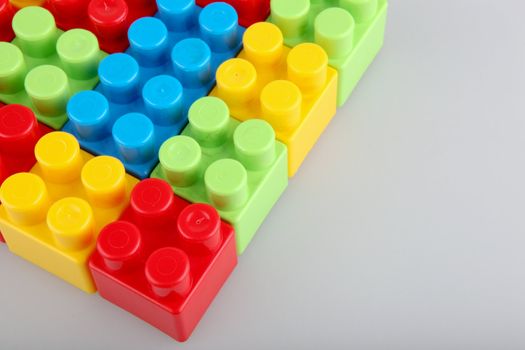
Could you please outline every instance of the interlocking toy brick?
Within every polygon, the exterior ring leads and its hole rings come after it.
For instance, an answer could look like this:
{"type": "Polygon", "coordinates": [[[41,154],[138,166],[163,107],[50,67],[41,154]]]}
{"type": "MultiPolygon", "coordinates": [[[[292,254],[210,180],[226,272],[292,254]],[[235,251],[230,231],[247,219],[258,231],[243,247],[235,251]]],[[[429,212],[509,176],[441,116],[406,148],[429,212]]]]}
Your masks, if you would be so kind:
{"type": "MultiPolygon", "coordinates": [[[[264,21],[268,18],[270,11],[270,0],[225,0],[223,1],[233,6],[236,10],[239,16],[239,22],[242,26],[247,27],[255,23],[259,22],[264,21]]],[[[211,3],[215,2],[219,2],[219,0],[197,0],[197,4],[200,6],[205,6],[211,3]]]]}
{"type": "Polygon", "coordinates": [[[104,55],[99,49],[96,37],[87,30],[78,29],[62,32],[57,29],[52,15],[46,10],[40,7],[27,7],[17,12],[13,19],[13,27],[16,37],[12,43],[0,42],[0,101],[9,104],[20,104],[30,107],[35,113],[38,120],[56,129],[60,129],[67,119],[65,112],[67,102],[71,94],[77,91],[95,88],[98,81],[97,68],[100,60],[104,55]]]}
{"type": "Polygon", "coordinates": [[[19,173],[11,176],[0,186],[0,230],[3,234],[10,251],[52,273],[86,292],[94,292],[95,288],[87,263],[90,255],[94,249],[97,235],[105,225],[116,220],[127,206],[131,189],[138,181],[125,173],[123,165],[115,158],[106,156],[94,157],[81,150],[78,143],[72,135],[62,132],[52,132],[42,137],[35,146],[35,155],[37,163],[30,172],[19,173]]]}
{"type": "Polygon", "coordinates": [[[214,3],[201,10],[193,1],[158,0],[158,18],[148,17],[142,18],[133,23],[129,31],[130,48],[127,54],[113,54],[102,60],[99,69],[100,83],[95,92],[91,91],[82,92],[72,97],[67,109],[70,120],[64,129],[77,137],[82,147],[93,154],[107,154],[120,158],[129,172],[140,178],[147,178],[158,161],[158,151],[163,141],[178,134],[187,123],[187,112],[191,104],[199,98],[207,95],[215,83],[215,71],[221,63],[237,54],[241,46],[241,40],[244,29],[238,25],[236,12],[231,6],[224,3],[214,3]]]}
{"type": "Polygon", "coordinates": [[[275,133],[267,122],[260,120],[252,120],[241,123],[230,117],[227,105],[221,100],[215,97],[205,97],[194,103],[189,112],[189,124],[180,135],[169,139],[162,146],[159,153],[160,163],[152,173],[152,177],[165,179],[169,182],[176,194],[193,203],[207,203],[216,207],[222,218],[235,228],[238,254],[242,254],[265,218],[288,184],[287,173],[287,150],[283,144],[275,140],[275,133]]]}
{"type": "Polygon", "coordinates": [[[328,57],[320,46],[307,43],[299,45],[291,50],[283,45],[283,37],[278,27],[270,23],[262,22],[253,25],[246,31],[243,39],[244,49],[236,59],[229,60],[220,66],[217,72],[217,86],[211,94],[226,101],[233,117],[242,121],[254,118],[262,118],[269,122],[276,131],[277,139],[288,146],[289,176],[293,176],[333,116],[336,112],[337,72],[328,66],[328,57]]]}
{"type": "Polygon", "coordinates": [[[5,41],[9,42],[14,38],[14,34],[11,25],[12,19],[15,13],[15,9],[8,0],[0,0],[0,42],[5,41]]]}
{"type": "Polygon", "coordinates": [[[286,44],[292,47],[303,42],[315,42],[324,48],[328,54],[330,65],[336,68],[339,74],[338,103],[339,107],[344,104],[362,76],[379,51],[383,44],[388,4],[386,0],[293,0],[272,0],[270,21],[278,26],[283,32],[286,44]]]}
{"type": "Polygon", "coordinates": [[[211,206],[204,204],[191,204],[174,195],[170,187],[166,182],[156,179],[148,179],[141,182],[133,189],[129,206],[119,220],[108,225],[103,229],[98,238],[96,249],[90,260],[90,267],[98,290],[101,296],[156,327],[179,341],[186,341],[212,301],[236,265],[237,261],[233,229],[227,224],[222,222],[216,210],[211,206]]]}
{"type": "Polygon", "coordinates": [[[92,32],[97,36],[101,49],[108,53],[121,52],[127,49],[129,45],[127,34],[128,28],[136,19],[147,16],[152,16],[157,10],[156,4],[154,0],[47,0],[45,6],[52,12],[55,17],[58,27],[63,30],[78,28],[86,29],[92,32]]]}

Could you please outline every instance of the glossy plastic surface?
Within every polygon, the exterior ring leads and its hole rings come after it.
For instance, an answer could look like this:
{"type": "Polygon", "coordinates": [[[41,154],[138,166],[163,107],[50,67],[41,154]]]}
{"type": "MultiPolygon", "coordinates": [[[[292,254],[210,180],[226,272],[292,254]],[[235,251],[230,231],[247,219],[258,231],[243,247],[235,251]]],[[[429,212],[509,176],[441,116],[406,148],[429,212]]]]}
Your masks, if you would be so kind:
{"type": "Polygon", "coordinates": [[[276,131],[277,139],[288,146],[289,176],[293,176],[336,112],[337,72],[328,66],[328,57],[320,46],[313,44],[302,44],[290,50],[283,45],[283,37],[278,27],[270,23],[262,22],[253,25],[246,31],[243,39],[244,48],[237,58],[226,62],[217,70],[217,86],[211,93],[227,102],[233,117],[242,121],[260,117],[269,122],[276,131]]]}
{"type": "Polygon", "coordinates": [[[162,146],[159,153],[160,163],[152,173],[152,177],[165,179],[170,183],[175,193],[193,203],[208,203],[216,207],[222,218],[230,223],[235,229],[238,255],[244,251],[262,222],[287,186],[287,150],[283,144],[275,140],[275,133],[269,124],[261,120],[252,120],[242,123],[230,117],[227,105],[221,100],[215,97],[206,97],[195,102],[189,113],[189,124],[180,135],[169,139],[162,146]]]}
{"type": "Polygon", "coordinates": [[[89,293],[95,292],[95,287],[88,266],[88,259],[95,247],[96,238],[102,227],[118,218],[128,204],[131,188],[139,181],[125,173],[124,167],[117,159],[105,156],[94,157],[81,150],[77,141],[69,134],[62,132],[52,132],[40,138],[35,147],[37,163],[29,172],[19,173],[11,176],[0,186],[0,230],[3,234],[10,251],[35,264],[82,290],[89,293]]]}
{"type": "MultiPolygon", "coordinates": [[[[239,22],[242,26],[247,27],[257,22],[265,21],[268,17],[270,12],[270,0],[223,0],[235,8],[239,16],[239,22]]],[[[219,0],[197,0],[197,4],[200,6],[205,6],[211,3],[215,2],[219,2],[219,0]]]]}
{"type": "Polygon", "coordinates": [[[270,21],[278,25],[283,32],[286,44],[292,47],[305,42],[315,42],[324,48],[328,54],[330,65],[337,69],[339,74],[338,106],[344,104],[362,76],[379,51],[383,44],[388,4],[386,0],[316,0],[272,0],[270,21]]]}
{"type": "Polygon", "coordinates": [[[8,0],[0,0],[0,42],[5,41],[10,42],[14,37],[14,31],[13,33],[11,22],[16,10],[15,9],[8,0]]]}
{"type": "Polygon", "coordinates": [[[94,92],[82,92],[74,96],[68,104],[69,121],[64,129],[77,137],[82,147],[92,153],[113,155],[123,161],[127,170],[139,178],[147,178],[158,161],[157,153],[161,144],[170,137],[178,134],[187,123],[187,112],[191,104],[199,98],[207,95],[215,83],[215,71],[222,62],[236,55],[240,49],[243,30],[237,23],[237,15],[232,7],[223,3],[210,4],[202,10],[191,1],[178,1],[158,0],[159,12],[156,17],[145,17],[134,22],[129,31],[130,47],[127,53],[110,55],[101,62],[99,69],[100,83],[94,92]]]}
{"type": "Polygon", "coordinates": [[[16,36],[12,43],[0,42],[0,101],[9,104],[16,103],[30,107],[35,113],[38,120],[55,129],[60,129],[67,119],[65,112],[67,102],[72,93],[82,90],[88,90],[94,88],[98,82],[97,69],[99,63],[104,54],[100,51],[96,37],[89,31],[78,29],[62,32],[57,29],[53,17],[50,12],[40,7],[27,7],[17,12],[13,19],[13,26],[16,36]]]}
{"type": "Polygon", "coordinates": [[[130,204],[118,221],[111,223],[104,228],[98,238],[96,250],[90,260],[90,267],[98,290],[101,296],[156,327],[179,341],[185,341],[191,334],[193,330],[220,289],[231,273],[237,262],[233,228],[222,221],[214,208],[205,204],[191,204],[174,195],[170,187],[166,182],[156,179],[147,179],[139,183],[132,191],[130,204]]]}

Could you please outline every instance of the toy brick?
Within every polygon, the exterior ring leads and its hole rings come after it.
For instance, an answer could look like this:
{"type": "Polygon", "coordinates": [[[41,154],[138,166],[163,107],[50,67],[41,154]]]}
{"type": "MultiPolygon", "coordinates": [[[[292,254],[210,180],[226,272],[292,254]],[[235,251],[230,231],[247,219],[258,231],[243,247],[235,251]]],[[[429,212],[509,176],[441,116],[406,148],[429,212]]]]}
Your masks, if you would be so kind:
{"type": "Polygon", "coordinates": [[[324,48],[328,54],[330,65],[338,70],[339,76],[338,106],[343,105],[381,48],[383,44],[388,5],[386,0],[321,0],[317,1],[307,0],[272,0],[270,21],[280,27],[284,35],[285,43],[292,47],[303,42],[315,42],[324,48]]]}
{"type": "Polygon", "coordinates": [[[186,341],[214,298],[237,264],[233,227],[221,221],[215,208],[205,204],[191,204],[174,195],[170,187],[166,182],[156,179],[148,179],[142,181],[133,189],[129,206],[118,221],[107,225],[99,235],[96,249],[90,260],[90,268],[99,292],[102,297],[142,319],[179,341],[186,341]]]}
{"type": "Polygon", "coordinates": [[[95,91],[82,92],[74,96],[68,104],[69,121],[63,130],[75,135],[84,149],[95,154],[107,154],[119,158],[129,172],[140,178],[147,178],[158,161],[158,151],[162,142],[174,135],[178,135],[187,122],[187,112],[192,103],[199,98],[208,95],[215,82],[215,72],[219,65],[239,52],[244,29],[238,25],[236,12],[231,6],[224,3],[214,3],[202,9],[195,5],[193,0],[182,2],[159,0],[157,18],[149,17],[142,18],[133,23],[129,30],[130,48],[127,54],[113,54],[102,60],[99,69],[100,82],[95,91]]]}
{"type": "Polygon", "coordinates": [[[220,97],[227,102],[233,117],[242,121],[254,118],[262,118],[269,122],[276,131],[277,139],[288,146],[289,176],[293,176],[336,112],[337,72],[328,66],[328,57],[320,46],[313,44],[302,44],[290,49],[283,45],[283,37],[278,27],[270,23],[262,22],[253,25],[246,31],[243,39],[244,49],[236,59],[229,60],[219,67],[217,74],[217,87],[212,91],[211,95],[220,97]]]}
{"type": "Polygon", "coordinates": [[[170,183],[174,192],[183,198],[193,203],[207,203],[213,205],[219,212],[222,218],[235,228],[238,255],[242,254],[269,212],[287,186],[287,150],[283,144],[275,140],[275,133],[269,124],[261,120],[252,120],[241,123],[230,117],[227,105],[221,100],[215,97],[205,97],[194,103],[189,112],[189,124],[180,135],[167,140],[162,146],[159,153],[160,163],[152,173],[152,177],[165,179],[170,183]]]}
{"type": "Polygon", "coordinates": [[[16,10],[15,9],[8,0],[0,0],[0,42],[3,41],[10,42],[14,37],[14,33],[12,29],[11,22],[16,10]]]}
{"type": "Polygon", "coordinates": [[[63,30],[68,30],[78,28],[86,29],[94,33],[98,38],[101,49],[109,53],[121,52],[127,49],[129,45],[127,34],[128,28],[136,19],[148,16],[152,16],[157,10],[155,0],[47,0],[45,5],[53,14],[59,28],[63,30]]]}
{"type": "Polygon", "coordinates": [[[63,132],[52,132],[42,137],[35,146],[35,154],[37,163],[30,172],[18,173],[9,177],[0,188],[0,227],[10,251],[35,264],[88,293],[94,292],[95,288],[88,266],[88,259],[95,247],[96,236],[105,225],[117,219],[127,206],[131,189],[138,181],[125,173],[123,165],[115,158],[106,156],[94,157],[81,150],[78,143],[73,136],[63,132]]]}
{"type": "Polygon", "coordinates": [[[71,94],[78,91],[94,88],[98,82],[97,69],[100,60],[104,55],[99,49],[96,37],[88,31],[78,29],[62,32],[57,29],[52,15],[46,10],[40,7],[27,7],[17,12],[13,19],[13,28],[16,36],[12,43],[0,42],[0,101],[9,104],[20,104],[30,107],[35,113],[38,120],[56,129],[60,129],[67,119],[65,112],[67,102],[71,94]]]}
{"type": "MultiPolygon", "coordinates": [[[[270,11],[270,0],[225,0],[223,1],[229,4],[235,8],[239,16],[239,22],[241,26],[248,27],[255,23],[259,22],[264,21],[268,18],[270,11]]],[[[205,6],[211,3],[221,1],[219,0],[197,0],[197,4],[200,6],[205,6]]]]}

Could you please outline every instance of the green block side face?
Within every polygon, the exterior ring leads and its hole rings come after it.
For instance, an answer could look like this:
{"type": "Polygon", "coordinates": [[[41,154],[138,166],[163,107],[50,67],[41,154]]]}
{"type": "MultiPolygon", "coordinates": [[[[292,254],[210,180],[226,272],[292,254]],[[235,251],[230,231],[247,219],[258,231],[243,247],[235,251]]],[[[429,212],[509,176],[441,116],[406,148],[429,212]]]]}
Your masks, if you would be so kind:
{"type": "Polygon", "coordinates": [[[12,43],[0,42],[0,101],[9,104],[20,104],[31,108],[35,113],[39,121],[55,129],[61,129],[67,120],[66,111],[67,102],[70,96],[79,91],[93,89],[98,82],[97,70],[99,62],[106,54],[99,49],[98,41],[95,35],[88,31],[80,29],[75,29],[65,32],[57,30],[53,16],[46,10],[39,7],[28,7],[19,11],[13,19],[13,26],[16,36],[12,43]]]}
{"type": "Polygon", "coordinates": [[[294,1],[284,0],[271,0],[271,6],[272,12],[269,21],[277,25],[283,33],[286,45],[293,47],[303,42],[314,42],[323,47],[329,56],[330,65],[339,71],[338,107],[344,104],[368,67],[372,62],[383,45],[388,4],[386,0],[298,0],[294,1]]]}
{"type": "Polygon", "coordinates": [[[213,205],[219,212],[222,218],[232,224],[236,233],[237,254],[242,254],[258,229],[288,184],[288,169],[287,150],[285,145],[275,140],[275,134],[272,128],[267,122],[254,119],[242,123],[230,117],[228,108],[222,100],[214,97],[205,97],[194,103],[189,112],[189,124],[180,135],[167,140],[162,146],[159,153],[160,164],[152,172],[151,177],[164,179],[169,182],[177,195],[193,203],[207,203],[213,205]]]}

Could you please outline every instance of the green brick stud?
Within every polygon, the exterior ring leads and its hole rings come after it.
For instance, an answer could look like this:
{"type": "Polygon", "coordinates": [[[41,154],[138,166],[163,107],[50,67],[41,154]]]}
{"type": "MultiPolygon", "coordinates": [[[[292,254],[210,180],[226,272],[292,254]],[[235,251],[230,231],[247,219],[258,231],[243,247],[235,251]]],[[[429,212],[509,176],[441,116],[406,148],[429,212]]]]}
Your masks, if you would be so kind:
{"type": "Polygon", "coordinates": [[[272,22],[280,28],[285,37],[296,37],[301,35],[305,30],[308,24],[310,9],[310,0],[298,0],[294,1],[286,0],[271,0],[271,10],[272,22]]]}
{"type": "Polygon", "coordinates": [[[230,116],[228,107],[225,102],[218,98],[214,97],[211,97],[197,100],[190,108],[188,114],[189,125],[188,127],[195,139],[202,145],[208,147],[220,147],[226,140],[230,116]]]}
{"type": "Polygon", "coordinates": [[[267,123],[261,120],[253,119],[240,124],[236,129],[233,136],[235,151],[238,159],[250,170],[259,170],[264,169],[271,165],[275,160],[276,155],[275,148],[275,133],[272,127],[267,123]]]}
{"type": "Polygon", "coordinates": [[[197,180],[202,154],[199,144],[193,139],[186,136],[181,135],[170,138],[162,145],[159,152],[159,160],[166,176],[172,185],[180,187],[185,187],[193,185],[197,180]]]}
{"type": "Polygon", "coordinates": [[[31,70],[27,75],[25,81],[25,89],[33,104],[38,111],[42,114],[50,117],[63,115],[65,113],[66,105],[70,95],[67,75],[59,67],[48,65],[42,65],[31,70]]]}
{"type": "Polygon", "coordinates": [[[220,210],[233,210],[241,208],[246,202],[248,198],[247,171],[239,161],[232,159],[222,159],[216,161],[209,166],[205,172],[204,181],[207,193],[209,199],[216,208],[220,210]]]}
{"type": "Polygon", "coordinates": [[[339,0],[339,5],[344,9],[350,12],[353,16],[356,22],[360,23],[365,22],[372,20],[377,12],[378,4],[378,0],[339,0]]]}
{"type": "Polygon", "coordinates": [[[5,94],[14,94],[24,88],[24,80],[27,70],[23,55],[20,49],[12,43],[0,42],[0,93],[5,94]]]}
{"type": "Polygon", "coordinates": [[[54,18],[50,12],[40,7],[31,6],[20,10],[13,18],[12,25],[14,31],[19,45],[25,55],[37,58],[42,58],[47,57],[53,54],[55,50],[55,45],[58,33],[54,18]]]}
{"type": "Polygon", "coordinates": [[[324,48],[327,54],[332,58],[343,57],[351,53],[353,46],[353,40],[355,25],[354,17],[346,10],[339,8],[329,8],[320,13],[316,18],[314,27],[315,33],[315,42],[324,48]]]}
{"type": "Polygon", "coordinates": [[[80,29],[74,29],[64,33],[58,40],[56,46],[57,53],[62,63],[63,68],[67,75],[74,79],[83,80],[91,79],[97,76],[97,71],[100,55],[98,40],[94,34],[88,31],[80,29]]]}

